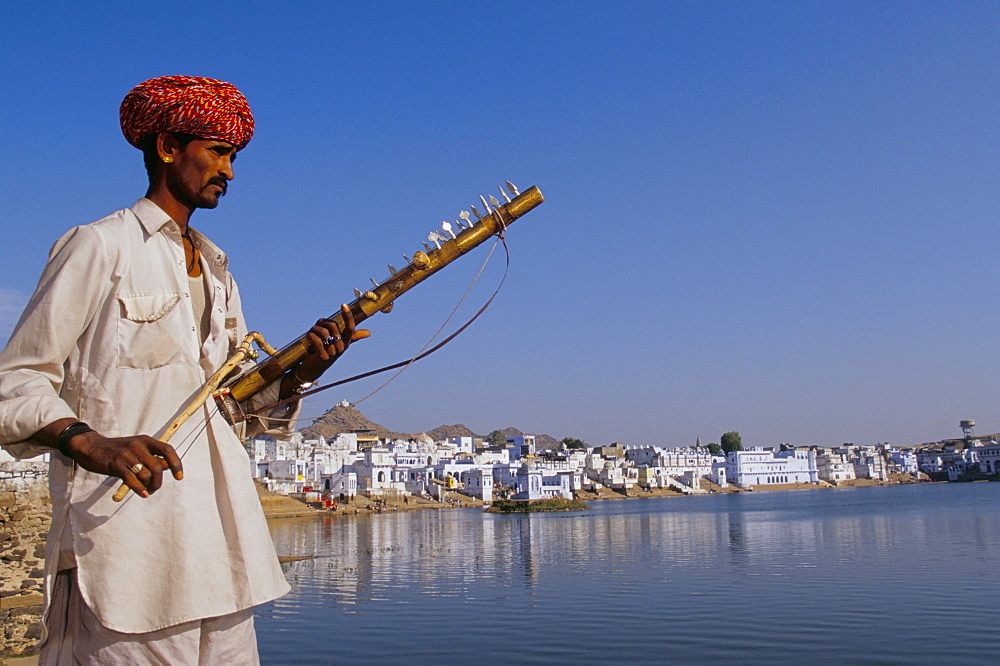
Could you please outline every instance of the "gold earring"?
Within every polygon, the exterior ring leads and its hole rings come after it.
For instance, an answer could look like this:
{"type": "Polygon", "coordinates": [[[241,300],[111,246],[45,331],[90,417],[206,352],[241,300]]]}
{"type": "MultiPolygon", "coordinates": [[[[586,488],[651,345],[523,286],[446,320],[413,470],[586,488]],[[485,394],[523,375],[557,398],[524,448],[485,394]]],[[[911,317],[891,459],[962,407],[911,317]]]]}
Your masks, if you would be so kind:
{"type": "Polygon", "coordinates": [[[170,163],[172,162],[172,158],[168,156],[164,156],[166,157],[163,157],[163,162],[166,163],[170,163]]]}

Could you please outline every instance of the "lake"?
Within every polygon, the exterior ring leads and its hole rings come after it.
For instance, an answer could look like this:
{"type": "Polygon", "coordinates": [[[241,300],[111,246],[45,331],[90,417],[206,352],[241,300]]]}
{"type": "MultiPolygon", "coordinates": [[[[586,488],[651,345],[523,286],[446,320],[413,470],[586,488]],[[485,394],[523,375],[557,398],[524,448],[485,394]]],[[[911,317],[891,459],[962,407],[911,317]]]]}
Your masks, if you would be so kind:
{"type": "Polygon", "coordinates": [[[996,623],[1000,601],[1000,483],[970,483],[786,491],[595,501],[587,511],[546,514],[494,515],[474,508],[271,521],[271,530],[279,555],[316,556],[286,565],[292,592],[255,610],[260,653],[264,664],[525,663],[551,664],[637,660],[660,663],[997,663],[1000,645],[996,623]]]}

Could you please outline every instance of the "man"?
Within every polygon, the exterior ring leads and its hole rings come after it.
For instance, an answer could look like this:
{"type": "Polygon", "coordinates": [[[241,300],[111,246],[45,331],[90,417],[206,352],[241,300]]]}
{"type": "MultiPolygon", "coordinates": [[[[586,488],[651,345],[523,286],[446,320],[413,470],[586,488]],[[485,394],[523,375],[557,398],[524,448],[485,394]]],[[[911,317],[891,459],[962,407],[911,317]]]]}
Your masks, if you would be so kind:
{"type": "MultiPolygon", "coordinates": [[[[150,189],[134,206],[66,233],[54,246],[38,286],[0,359],[0,444],[20,458],[51,451],[50,482],[54,514],[46,551],[47,611],[40,663],[256,663],[257,657],[251,608],[289,590],[279,569],[239,437],[208,403],[172,437],[176,448],[155,439],[223,363],[246,333],[238,291],[224,253],[188,223],[195,208],[215,208],[234,176],[233,162],[252,137],[254,120],[244,96],[231,84],[199,77],[162,77],[141,83],[126,96],[119,111],[126,140],[143,151],[150,189]],[[122,480],[136,494],[118,505],[110,498],[122,480]]],[[[365,337],[344,306],[344,330],[323,319],[309,332],[314,347],[304,360],[244,406],[257,411],[317,379],[353,340],[365,337]]],[[[288,408],[275,408],[250,428],[287,433],[288,408]]]]}

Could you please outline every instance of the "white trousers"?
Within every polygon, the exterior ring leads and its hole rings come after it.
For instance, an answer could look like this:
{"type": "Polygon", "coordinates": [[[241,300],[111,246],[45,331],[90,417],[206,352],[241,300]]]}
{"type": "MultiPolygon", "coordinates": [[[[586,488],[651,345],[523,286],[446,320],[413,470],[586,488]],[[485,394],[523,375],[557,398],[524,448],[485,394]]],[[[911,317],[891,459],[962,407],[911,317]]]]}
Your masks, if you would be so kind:
{"type": "Polygon", "coordinates": [[[223,616],[187,622],[150,633],[132,634],[116,632],[103,627],[83,600],[76,582],[75,569],[57,573],[48,613],[48,635],[41,648],[38,666],[51,666],[75,664],[94,665],[189,665],[228,664],[257,666],[259,662],[252,613],[250,609],[223,616]]]}

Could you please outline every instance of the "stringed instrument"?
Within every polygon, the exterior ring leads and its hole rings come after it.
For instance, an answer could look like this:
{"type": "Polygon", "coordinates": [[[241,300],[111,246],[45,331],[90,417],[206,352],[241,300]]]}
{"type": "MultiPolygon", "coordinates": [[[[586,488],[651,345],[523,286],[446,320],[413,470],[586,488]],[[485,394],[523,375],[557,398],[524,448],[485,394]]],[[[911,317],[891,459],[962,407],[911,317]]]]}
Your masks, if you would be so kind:
{"type": "MultiPolygon", "coordinates": [[[[398,270],[389,264],[390,277],[379,283],[372,279],[373,288],[364,292],[355,289],[356,298],[348,305],[357,325],[378,312],[388,313],[398,297],[491,237],[503,232],[508,225],[542,203],[544,199],[539,189],[533,186],[521,194],[512,183],[506,181],[507,191],[501,186],[499,190],[506,203],[501,204],[496,197],[479,197],[485,211],[481,214],[475,207],[471,208],[477,219],[473,220],[468,212],[463,211],[456,222],[459,232],[455,233],[451,224],[444,221],[441,232],[434,231],[427,237],[433,246],[425,242],[423,251],[416,252],[406,267],[398,270]]],[[[313,348],[307,335],[303,335],[248,372],[229,382],[225,388],[215,392],[215,399],[223,414],[231,424],[245,419],[238,404],[262,390],[300,362],[313,348]]],[[[343,314],[339,310],[328,318],[343,328],[343,314]]]]}
{"type": "MultiPolygon", "coordinates": [[[[398,270],[389,265],[390,276],[380,284],[372,280],[373,288],[364,292],[355,289],[356,299],[348,304],[357,325],[376,313],[391,311],[395,299],[449,264],[495,235],[499,235],[513,222],[545,201],[540,191],[535,185],[521,194],[510,181],[506,181],[507,191],[501,186],[499,190],[506,203],[501,204],[495,196],[479,197],[485,213],[471,205],[476,221],[468,212],[462,211],[456,224],[460,233],[454,233],[452,225],[444,221],[441,232],[434,231],[427,237],[434,247],[425,242],[423,251],[416,252],[405,268],[398,270]]],[[[209,398],[214,398],[221,413],[232,426],[247,420],[238,403],[256,394],[296,365],[309,353],[312,347],[307,334],[278,351],[268,345],[259,332],[253,331],[238,345],[234,353],[157,438],[166,443],[192,415],[196,413],[209,398]],[[233,379],[227,379],[246,359],[258,357],[250,343],[254,343],[270,357],[233,379]]],[[[112,497],[115,502],[122,501],[130,488],[123,483],[112,497]]],[[[339,310],[328,318],[344,328],[343,315],[339,310]]]]}

